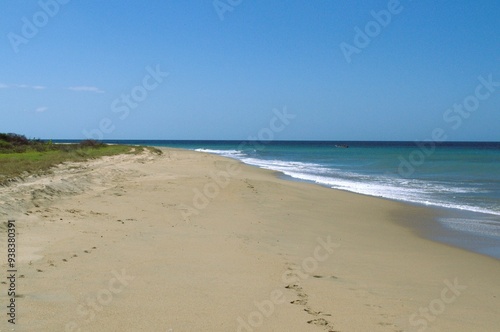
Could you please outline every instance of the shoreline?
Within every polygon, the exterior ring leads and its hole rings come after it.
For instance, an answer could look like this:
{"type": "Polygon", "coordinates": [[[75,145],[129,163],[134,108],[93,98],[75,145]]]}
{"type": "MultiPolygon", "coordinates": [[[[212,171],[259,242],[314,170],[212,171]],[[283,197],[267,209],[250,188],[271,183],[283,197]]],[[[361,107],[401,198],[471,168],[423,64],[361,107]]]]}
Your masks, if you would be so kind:
{"type": "MultiPolygon", "coordinates": [[[[53,174],[0,189],[0,198],[10,209],[9,216],[15,217],[19,234],[19,272],[25,277],[19,280],[19,328],[27,330],[130,330],[187,331],[191,330],[230,331],[286,330],[293,331],[370,331],[419,330],[425,326],[430,331],[448,330],[465,331],[475,330],[494,331],[500,323],[497,313],[500,293],[497,277],[500,273],[498,260],[422,238],[401,222],[400,216],[421,218],[429,213],[429,209],[357,194],[333,190],[313,184],[280,179],[275,172],[248,165],[235,160],[188,150],[162,148],[164,155],[116,156],[78,164],[61,166],[53,174]],[[206,200],[196,198],[207,190],[206,200]],[[420,308],[427,309],[427,316],[421,313],[420,308]]],[[[0,294],[0,303],[6,303],[6,294],[0,294]]]]}
{"type": "MultiPolygon", "coordinates": [[[[245,163],[238,159],[207,152],[197,151],[196,152],[206,153],[238,161],[248,166],[264,170],[268,170],[274,172],[276,177],[289,181],[312,184],[318,186],[329,189],[370,198],[374,198],[402,204],[410,206],[421,207],[433,212],[428,214],[431,219],[423,222],[411,222],[403,221],[403,223],[421,237],[443,244],[495,259],[500,261],[500,247],[497,240],[486,235],[478,234],[462,230],[457,230],[447,227],[440,222],[440,219],[453,216],[455,217],[464,216],[485,216],[500,217],[497,215],[491,214],[458,209],[458,208],[445,207],[394,199],[335,188],[309,180],[305,180],[291,176],[279,171],[268,169],[255,165],[245,163]]],[[[154,146],[158,148],[166,148],[161,146],[154,146]]]]}
{"type": "MultiPolygon", "coordinates": [[[[277,178],[287,181],[310,184],[331,190],[348,193],[370,198],[380,199],[409,206],[420,207],[428,210],[428,220],[415,220],[413,217],[406,221],[404,216],[399,216],[405,226],[413,230],[422,238],[480,255],[495,259],[500,260],[500,246],[497,240],[485,235],[476,234],[462,230],[457,230],[447,227],[440,222],[440,219],[452,217],[479,216],[489,216],[498,217],[497,215],[489,214],[433,205],[428,205],[421,203],[417,203],[360,193],[342,189],[335,188],[309,180],[299,179],[279,171],[268,169],[255,165],[245,163],[239,159],[223,156],[208,152],[185,149],[189,151],[204,153],[240,162],[245,165],[259,169],[273,172],[277,178]]],[[[157,148],[167,148],[160,146],[154,146],[157,148]]]]}

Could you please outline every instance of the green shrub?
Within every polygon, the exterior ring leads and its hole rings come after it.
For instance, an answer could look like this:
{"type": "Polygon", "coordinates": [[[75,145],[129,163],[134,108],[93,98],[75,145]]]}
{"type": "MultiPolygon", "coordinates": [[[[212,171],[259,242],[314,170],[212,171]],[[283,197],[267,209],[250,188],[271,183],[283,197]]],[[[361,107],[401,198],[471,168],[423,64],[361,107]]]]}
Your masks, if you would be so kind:
{"type": "Polygon", "coordinates": [[[79,142],[81,143],[78,144],[82,147],[99,148],[105,146],[105,144],[101,142],[95,140],[89,139],[79,142]]]}
{"type": "Polygon", "coordinates": [[[23,135],[16,134],[12,133],[0,133],[0,141],[4,141],[16,146],[25,145],[30,145],[30,140],[29,140],[23,135]]]}
{"type": "Polygon", "coordinates": [[[0,151],[5,150],[9,150],[13,148],[13,145],[10,143],[6,141],[2,140],[0,140],[0,151]]]}

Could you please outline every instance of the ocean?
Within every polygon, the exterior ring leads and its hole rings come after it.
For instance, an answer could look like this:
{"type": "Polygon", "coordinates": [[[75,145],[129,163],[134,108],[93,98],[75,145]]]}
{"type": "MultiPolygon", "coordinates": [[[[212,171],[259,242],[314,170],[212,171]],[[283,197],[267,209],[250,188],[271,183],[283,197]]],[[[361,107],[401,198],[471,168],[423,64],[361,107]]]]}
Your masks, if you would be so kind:
{"type": "Polygon", "coordinates": [[[243,141],[105,141],[112,143],[137,144],[182,148],[211,153],[240,160],[244,163],[281,172],[286,178],[315,183],[326,187],[441,209],[440,217],[435,221],[443,228],[450,231],[446,235],[429,235],[431,238],[500,259],[500,142],[447,142],[443,143],[427,142],[418,143],[404,142],[263,141],[257,142],[243,141]]]}

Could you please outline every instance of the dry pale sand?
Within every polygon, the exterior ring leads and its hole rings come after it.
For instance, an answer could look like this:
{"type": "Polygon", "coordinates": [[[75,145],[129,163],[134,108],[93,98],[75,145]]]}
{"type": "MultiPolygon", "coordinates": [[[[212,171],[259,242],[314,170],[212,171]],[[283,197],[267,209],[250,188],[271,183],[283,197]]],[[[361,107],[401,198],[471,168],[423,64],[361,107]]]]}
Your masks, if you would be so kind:
{"type": "MultiPolygon", "coordinates": [[[[53,175],[29,179],[0,189],[2,228],[2,276],[6,274],[5,221],[8,217],[17,219],[18,262],[16,331],[390,331],[498,331],[500,326],[500,261],[420,238],[404,224],[412,217],[414,222],[429,220],[433,212],[426,209],[281,179],[271,172],[243,165],[233,160],[196,152],[166,149],[163,155],[115,156],[81,164],[67,164],[58,168],[53,175]]],[[[2,309],[1,331],[12,330],[6,319],[7,297],[3,280],[0,301],[2,309]]]]}

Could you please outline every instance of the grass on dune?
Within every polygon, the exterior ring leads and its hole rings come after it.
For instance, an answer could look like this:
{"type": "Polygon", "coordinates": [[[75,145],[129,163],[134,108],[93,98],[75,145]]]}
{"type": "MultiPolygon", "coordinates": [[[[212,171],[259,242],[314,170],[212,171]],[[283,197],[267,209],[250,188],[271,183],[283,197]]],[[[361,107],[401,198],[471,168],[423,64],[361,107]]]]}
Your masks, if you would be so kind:
{"type": "Polygon", "coordinates": [[[109,145],[94,141],[88,140],[75,144],[53,144],[50,142],[43,142],[39,140],[27,140],[22,136],[14,134],[0,134],[0,185],[7,183],[12,179],[34,174],[44,174],[50,172],[51,168],[64,162],[77,162],[107,156],[132,153],[135,154],[142,153],[146,148],[154,153],[161,154],[160,150],[149,147],[118,145],[109,145]]]}

